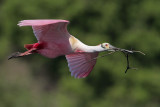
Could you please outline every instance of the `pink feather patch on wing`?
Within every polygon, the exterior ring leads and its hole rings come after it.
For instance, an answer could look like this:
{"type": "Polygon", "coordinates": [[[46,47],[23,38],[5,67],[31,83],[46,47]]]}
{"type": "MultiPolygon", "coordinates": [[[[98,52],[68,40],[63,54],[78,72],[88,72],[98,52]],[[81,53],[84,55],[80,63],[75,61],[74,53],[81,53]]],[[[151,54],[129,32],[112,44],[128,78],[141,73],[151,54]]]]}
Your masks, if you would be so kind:
{"type": "MultiPolygon", "coordinates": [[[[61,55],[65,55],[71,53],[72,51],[72,49],[69,42],[70,35],[67,30],[67,26],[69,22],[70,21],[64,20],[22,20],[24,21],[20,21],[19,26],[32,26],[33,31],[38,41],[38,43],[43,44],[43,48],[37,50],[38,53],[42,55],[50,58],[54,58],[61,55]]],[[[31,47],[29,45],[25,47],[28,49],[31,47]]]]}
{"type": "Polygon", "coordinates": [[[74,53],[76,54],[72,54],[66,55],[66,60],[67,58],[69,68],[72,76],[74,76],[76,78],[84,78],[88,76],[92,70],[96,63],[96,59],[92,60],[94,58],[98,56],[98,53],[74,53]]]}

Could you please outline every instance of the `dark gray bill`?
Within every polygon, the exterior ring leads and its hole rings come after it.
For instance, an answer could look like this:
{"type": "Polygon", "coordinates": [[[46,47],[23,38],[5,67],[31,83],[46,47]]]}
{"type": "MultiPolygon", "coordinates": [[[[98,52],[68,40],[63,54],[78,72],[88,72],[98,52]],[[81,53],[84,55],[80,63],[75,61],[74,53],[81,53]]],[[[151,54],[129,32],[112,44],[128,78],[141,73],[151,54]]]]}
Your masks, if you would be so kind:
{"type": "Polygon", "coordinates": [[[109,51],[121,51],[127,53],[135,53],[131,50],[128,50],[115,47],[111,45],[109,45],[109,51]]]}

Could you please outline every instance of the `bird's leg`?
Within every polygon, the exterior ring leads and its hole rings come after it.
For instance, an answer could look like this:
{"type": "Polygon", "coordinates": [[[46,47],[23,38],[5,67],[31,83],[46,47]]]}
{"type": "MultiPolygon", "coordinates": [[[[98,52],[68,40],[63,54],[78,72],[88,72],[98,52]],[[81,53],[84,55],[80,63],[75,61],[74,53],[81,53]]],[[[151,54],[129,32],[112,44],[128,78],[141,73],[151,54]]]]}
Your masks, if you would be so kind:
{"type": "Polygon", "coordinates": [[[14,58],[16,58],[28,55],[35,53],[33,51],[37,50],[35,49],[37,48],[33,48],[31,49],[26,51],[22,53],[20,52],[16,52],[12,54],[8,57],[8,60],[14,58]]]}
{"type": "Polygon", "coordinates": [[[33,44],[25,45],[25,46],[28,50],[22,53],[20,52],[16,52],[12,54],[10,55],[12,56],[9,56],[8,60],[14,58],[16,58],[28,55],[35,53],[36,53],[36,50],[39,49],[39,45],[41,44],[38,43],[33,44]],[[27,47],[28,46],[30,47],[27,47]]]}

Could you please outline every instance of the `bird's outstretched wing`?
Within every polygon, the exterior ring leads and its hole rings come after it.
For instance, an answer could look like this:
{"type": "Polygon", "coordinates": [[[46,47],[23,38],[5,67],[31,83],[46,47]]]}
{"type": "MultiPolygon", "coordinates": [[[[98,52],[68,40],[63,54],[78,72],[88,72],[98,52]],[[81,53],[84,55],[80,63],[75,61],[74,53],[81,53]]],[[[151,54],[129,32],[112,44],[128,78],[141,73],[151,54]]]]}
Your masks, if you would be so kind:
{"type": "Polygon", "coordinates": [[[67,24],[70,22],[66,20],[23,20],[21,21],[20,21],[18,25],[21,26],[32,26],[34,33],[38,41],[53,41],[58,39],[59,38],[63,38],[61,37],[66,38],[62,36],[66,36],[68,37],[70,36],[67,30],[67,24]]]}
{"type": "Polygon", "coordinates": [[[69,68],[72,76],[74,76],[76,78],[84,78],[88,76],[92,70],[96,63],[96,58],[95,60],[91,60],[99,55],[97,54],[99,53],[74,53],[76,54],[72,54],[66,55],[66,60],[67,58],[69,68]]]}
{"type": "Polygon", "coordinates": [[[68,54],[71,49],[70,45],[69,40],[70,35],[67,30],[67,24],[70,22],[66,20],[22,20],[24,21],[20,21],[19,26],[32,26],[33,30],[34,33],[39,43],[41,43],[45,44],[45,49],[39,51],[39,53],[45,56],[52,58],[62,55],[68,54]]]}

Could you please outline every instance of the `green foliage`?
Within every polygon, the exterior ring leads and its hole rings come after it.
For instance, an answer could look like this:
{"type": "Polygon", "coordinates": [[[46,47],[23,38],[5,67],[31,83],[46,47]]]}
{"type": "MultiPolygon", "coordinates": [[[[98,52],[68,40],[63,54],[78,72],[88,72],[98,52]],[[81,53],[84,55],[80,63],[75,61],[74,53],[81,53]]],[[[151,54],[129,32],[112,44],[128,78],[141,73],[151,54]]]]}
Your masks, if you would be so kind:
{"type": "Polygon", "coordinates": [[[0,107],[53,107],[51,106],[60,107],[128,107],[160,107],[160,71],[159,63],[160,53],[160,8],[160,0],[120,0],[91,0],[93,1],[85,0],[27,0],[4,0],[0,2],[0,47],[1,45],[0,58],[0,107]],[[104,42],[108,42],[117,47],[140,50],[147,54],[144,56],[136,54],[130,56],[131,65],[139,68],[137,71],[131,70],[126,74],[124,74],[126,63],[123,54],[117,53],[98,60],[96,65],[89,77],[82,79],[75,79],[74,77],[70,77],[70,73],[64,56],[54,59],[49,59],[37,54],[18,59],[15,59],[10,61],[6,61],[8,55],[15,51],[24,51],[23,45],[33,43],[37,41],[32,31],[31,27],[25,27],[19,28],[17,25],[18,21],[27,19],[65,19],[71,21],[68,27],[68,31],[85,43],[91,45],[96,45],[104,42]]]}

